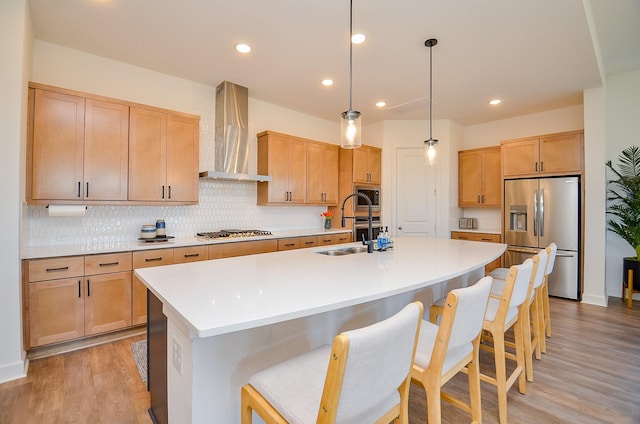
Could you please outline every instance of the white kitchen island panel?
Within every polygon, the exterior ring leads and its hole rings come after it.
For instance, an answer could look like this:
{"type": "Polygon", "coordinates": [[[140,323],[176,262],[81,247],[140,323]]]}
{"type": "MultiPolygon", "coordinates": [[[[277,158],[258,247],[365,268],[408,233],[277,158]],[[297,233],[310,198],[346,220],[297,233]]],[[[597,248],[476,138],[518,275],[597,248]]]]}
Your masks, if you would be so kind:
{"type": "Polygon", "coordinates": [[[163,304],[163,311],[168,319],[168,406],[169,422],[214,423],[237,423],[240,416],[240,389],[255,372],[329,342],[339,332],[363,326],[387,318],[413,300],[421,300],[427,310],[432,301],[452,288],[473,283],[483,276],[483,266],[503,254],[507,245],[420,237],[407,237],[395,240],[394,249],[385,252],[363,253],[334,257],[315,253],[328,248],[314,248],[136,270],[138,275],[149,289],[163,304]],[[181,350],[179,370],[173,362],[174,344],[181,350]]]}

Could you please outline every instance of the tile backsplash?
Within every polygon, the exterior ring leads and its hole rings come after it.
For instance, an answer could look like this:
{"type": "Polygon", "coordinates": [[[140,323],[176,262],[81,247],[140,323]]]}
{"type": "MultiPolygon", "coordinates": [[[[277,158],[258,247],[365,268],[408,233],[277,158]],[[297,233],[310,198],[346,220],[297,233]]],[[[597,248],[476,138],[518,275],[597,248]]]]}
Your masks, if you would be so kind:
{"type": "MultiPolygon", "coordinates": [[[[479,208],[464,208],[461,217],[470,218],[477,218],[478,224],[477,230],[501,232],[501,214],[499,209],[479,208]]],[[[456,220],[454,228],[458,228],[458,223],[456,220]]]]}
{"type": "Polygon", "coordinates": [[[30,247],[43,246],[59,246],[85,244],[115,245],[134,241],[139,237],[140,229],[143,224],[154,224],[157,219],[166,219],[167,234],[178,238],[195,236],[196,232],[235,228],[281,231],[314,228],[321,228],[323,223],[319,214],[327,208],[314,206],[257,206],[256,201],[257,182],[200,180],[200,200],[198,205],[172,206],[89,206],[84,217],[50,217],[44,205],[26,205],[25,209],[24,234],[26,245],[30,247]]]}

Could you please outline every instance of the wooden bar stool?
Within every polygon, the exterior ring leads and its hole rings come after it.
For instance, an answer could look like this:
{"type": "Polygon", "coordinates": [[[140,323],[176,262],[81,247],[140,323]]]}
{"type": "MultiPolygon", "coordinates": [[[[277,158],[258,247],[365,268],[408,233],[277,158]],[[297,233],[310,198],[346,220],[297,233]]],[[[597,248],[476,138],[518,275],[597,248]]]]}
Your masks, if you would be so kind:
{"type": "Polygon", "coordinates": [[[437,424],[441,423],[441,398],[471,414],[473,423],[481,423],[480,375],[479,370],[479,346],[481,333],[492,282],[492,277],[485,277],[472,286],[453,290],[447,295],[442,319],[439,326],[426,321],[422,323],[414,364],[411,372],[412,382],[419,384],[426,390],[428,423],[437,424]],[[460,371],[467,372],[469,384],[470,400],[469,405],[441,391],[441,387],[460,371]]]}
{"type": "Polygon", "coordinates": [[[241,424],[251,424],[253,410],[268,423],[318,423],[331,424],[336,422],[373,423],[387,424],[393,421],[402,424],[408,424],[408,398],[411,378],[410,374],[415,355],[423,311],[422,303],[415,302],[408,305],[394,316],[370,326],[342,333],[335,337],[332,346],[325,346],[275,365],[252,376],[241,390],[241,424]]]}

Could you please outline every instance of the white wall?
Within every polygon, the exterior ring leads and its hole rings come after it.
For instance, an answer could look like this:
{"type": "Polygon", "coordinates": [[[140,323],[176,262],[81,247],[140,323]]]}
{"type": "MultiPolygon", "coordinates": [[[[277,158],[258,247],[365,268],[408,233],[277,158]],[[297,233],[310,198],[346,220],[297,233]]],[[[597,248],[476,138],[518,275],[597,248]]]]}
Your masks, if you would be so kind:
{"type": "Polygon", "coordinates": [[[0,167],[2,174],[0,181],[0,196],[4,204],[0,212],[0,220],[3,224],[3,240],[0,246],[0,309],[2,315],[0,325],[0,383],[24,376],[26,371],[25,357],[22,348],[21,336],[20,243],[20,233],[21,201],[24,186],[23,177],[23,165],[26,122],[26,88],[32,39],[30,18],[25,0],[5,0],[0,5],[0,55],[4,64],[0,69],[0,141],[2,147],[2,155],[0,155],[0,167]]]}
{"type": "MultiPolygon", "coordinates": [[[[606,160],[610,160],[615,164],[621,151],[632,145],[640,146],[640,70],[628,72],[607,77],[606,102],[606,158],[600,159],[603,165],[606,160]]],[[[617,297],[621,296],[622,258],[626,256],[635,256],[635,250],[619,237],[607,230],[606,243],[606,286],[608,295],[617,297]]]]}
{"type": "Polygon", "coordinates": [[[468,149],[499,145],[503,140],[575,130],[584,129],[584,117],[582,104],[570,107],[553,110],[475,125],[464,127],[464,139],[461,149],[468,149]]]}
{"type": "MultiPolygon", "coordinates": [[[[449,234],[452,215],[459,216],[457,205],[457,154],[462,133],[460,125],[448,120],[434,120],[433,137],[438,139],[438,160],[436,164],[436,236],[442,238],[450,238],[449,234]]],[[[396,188],[396,152],[398,148],[423,148],[424,140],[428,138],[428,121],[424,120],[417,121],[385,121],[376,130],[381,135],[383,152],[382,162],[383,174],[382,192],[388,198],[395,198],[392,194],[396,188]]],[[[382,218],[393,229],[397,228],[395,205],[391,202],[385,202],[382,211],[382,218]]]]}
{"type": "Polygon", "coordinates": [[[606,189],[605,172],[603,160],[607,143],[606,132],[606,116],[605,87],[585,91],[584,96],[585,136],[585,179],[584,183],[585,199],[585,214],[583,284],[583,291],[582,302],[605,306],[607,302],[605,275],[605,263],[601,260],[594,260],[590,258],[605,258],[606,222],[605,218],[606,198],[606,189]]]}

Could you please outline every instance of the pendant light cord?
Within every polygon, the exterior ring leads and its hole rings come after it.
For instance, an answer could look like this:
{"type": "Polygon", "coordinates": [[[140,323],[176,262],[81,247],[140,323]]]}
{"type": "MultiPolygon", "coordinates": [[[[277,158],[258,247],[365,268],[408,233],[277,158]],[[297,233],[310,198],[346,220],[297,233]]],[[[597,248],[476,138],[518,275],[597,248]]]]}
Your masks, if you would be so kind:
{"type": "Polygon", "coordinates": [[[353,37],[352,32],[352,24],[353,16],[352,12],[353,6],[353,0],[350,0],[350,24],[349,47],[350,45],[349,52],[349,69],[350,67],[349,74],[350,91],[349,98],[349,111],[353,110],[352,109],[352,50],[353,46],[352,37],[353,37]]]}
{"type": "Polygon", "coordinates": [[[429,140],[430,144],[433,139],[432,134],[432,106],[433,102],[432,95],[432,79],[433,75],[432,66],[432,45],[429,46],[430,52],[430,65],[429,70],[430,74],[429,89],[429,100],[430,104],[429,113],[430,131],[429,136],[429,140]]]}

